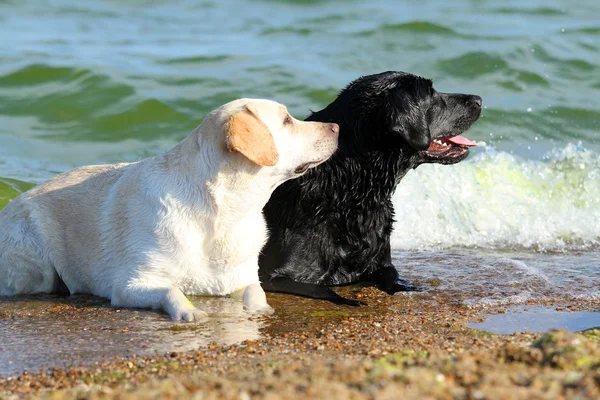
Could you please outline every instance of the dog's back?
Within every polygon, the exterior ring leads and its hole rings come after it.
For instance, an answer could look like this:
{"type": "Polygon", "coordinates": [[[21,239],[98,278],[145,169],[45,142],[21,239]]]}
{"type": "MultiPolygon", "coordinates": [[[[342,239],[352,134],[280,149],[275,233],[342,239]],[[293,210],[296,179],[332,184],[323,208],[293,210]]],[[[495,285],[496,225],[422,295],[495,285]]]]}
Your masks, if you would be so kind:
{"type": "MultiPolygon", "coordinates": [[[[57,272],[69,265],[85,266],[99,249],[99,224],[95,221],[84,220],[80,216],[100,216],[102,203],[105,199],[109,187],[122,176],[125,164],[113,165],[86,166],[61,174],[23,194],[8,204],[0,215],[0,295],[12,295],[20,293],[49,293],[55,290],[60,281],[57,272]],[[78,243],[71,247],[68,243],[78,243]]],[[[89,281],[81,275],[81,282],[71,282],[70,289],[86,288],[89,281]]]]}

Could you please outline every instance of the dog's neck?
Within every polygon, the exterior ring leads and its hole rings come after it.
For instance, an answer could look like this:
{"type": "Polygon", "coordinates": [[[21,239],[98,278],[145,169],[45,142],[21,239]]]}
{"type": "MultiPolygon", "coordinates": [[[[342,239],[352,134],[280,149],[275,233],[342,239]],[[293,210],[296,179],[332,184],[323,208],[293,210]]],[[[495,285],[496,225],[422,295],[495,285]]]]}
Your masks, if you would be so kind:
{"type": "Polygon", "coordinates": [[[364,202],[366,197],[373,200],[385,199],[392,196],[397,186],[408,172],[417,166],[413,159],[412,151],[398,147],[389,148],[357,153],[350,155],[336,154],[328,161],[316,169],[313,176],[310,172],[298,181],[298,186],[310,185],[314,180],[328,181],[334,176],[347,176],[336,186],[332,186],[330,190],[338,191],[341,197],[350,199],[356,197],[355,201],[364,202]]]}
{"type": "Polygon", "coordinates": [[[277,185],[274,181],[274,178],[261,172],[259,167],[254,171],[236,168],[235,162],[223,166],[222,170],[217,173],[214,178],[207,181],[207,188],[213,199],[214,204],[221,208],[228,215],[236,215],[240,216],[249,212],[260,211],[269,198],[272,192],[277,185]]]}
{"type": "MultiPolygon", "coordinates": [[[[264,173],[259,166],[254,167],[247,162],[237,157],[223,157],[217,153],[221,151],[211,143],[205,143],[197,136],[192,135],[171,150],[156,157],[154,164],[161,169],[164,182],[164,191],[183,208],[187,209],[187,213],[191,219],[197,214],[196,210],[204,210],[207,204],[217,215],[221,226],[234,224],[249,213],[260,213],[268,200],[273,190],[281,183],[277,178],[264,173]]],[[[199,219],[205,215],[197,215],[199,219]]]]}

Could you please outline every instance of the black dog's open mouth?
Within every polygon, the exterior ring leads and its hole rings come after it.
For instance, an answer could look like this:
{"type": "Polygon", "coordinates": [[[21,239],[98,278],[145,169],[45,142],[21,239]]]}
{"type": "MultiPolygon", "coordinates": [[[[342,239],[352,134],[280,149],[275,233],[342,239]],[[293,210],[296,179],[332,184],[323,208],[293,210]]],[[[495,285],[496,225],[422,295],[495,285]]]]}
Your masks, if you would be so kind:
{"type": "Polygon", "coordinates": [[[477,146],[477,143],[459,135],[458,136],[437,138],[433,140],[427,150],[421,152],[422,156],[428,161],[442,163],[453,163],[461,161],[468,155],[469,151],[468,147],[477,146]]]}

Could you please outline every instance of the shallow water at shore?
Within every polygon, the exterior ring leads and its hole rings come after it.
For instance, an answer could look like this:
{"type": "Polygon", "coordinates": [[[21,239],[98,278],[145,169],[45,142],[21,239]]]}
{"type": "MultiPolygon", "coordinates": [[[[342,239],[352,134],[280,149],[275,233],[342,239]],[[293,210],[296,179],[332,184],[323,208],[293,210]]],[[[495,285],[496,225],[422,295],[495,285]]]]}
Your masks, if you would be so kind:
{"type": "Polygon", "coordinates": [[[563,253],[542,253],[530,250],[449,249],[436,251],[397,251],[393,253],[394,263],[402,276],[423,287],[426,292],[435,291],[460,296],[462,303],[470,305],[499,305],[522,304],[529,301],[576,300],[600,300],[600,254],[597,250],[571,251],[563,253]]]}
{"type": "MultiPolygon", "coordinates": [[[[211,345],[191,351],[144,355],[137,349],[122,359],[109,358],[90,365],[90,360],[76,360],[64,368],[53,361],[51,370],[32,371],[0,379],[0,397],[39,395],[43,398],[122,398],[129,395],[138,398],[167,398],[208,397],[237,399],[241,397],[298,398],[447,398],[468,398],[470,393],[490,399],[505,399],[508,392],[515,399],[599,397],[600,387],[597,377],[597,367],[600,360],[600,330],[593,330],[578,334],[556,331],[542,335],[532,333],[497,335],[467,327],[468,321],[482,321],[488,313],[502,313],[503,309],[482,307],[480,312],[469,306],[459,307],[442,294],[402,296],[388,296],[372,288],[354,288],[344,293],[368,302],[370,306],[358,308],[332,306],[328,303],[276,294],[268,297],[277,312],[266,319],[262,339],[245,341],[237,345],[211,345]]],[[[599,310],[600,302],[571,302],[567,308],[573,311],[599,310]]],[[[79,307],[61,318],[93,317],[86,307],[79,307]]],[[[28,313],[13,318],[36,318],[28,313]]],[[[41,342],[37,347],[28,349],[32,353],[44,346],[41,342]]],[[[124,338],[132,334],[122,331],[124,338]]],[[[27,353],[14,355],[22,358],[27,353]]]]}
{"type": "Polygon", "coordinates": [[[69,297],[45,295],[0,299],[0,376],[10,375],[24,370],[34,371],[43,368],[74,365],[90,366],[103,361],[135,354],[148,355],[187,351],[209,346],[214,343],[221,345],[237,344],[245,340],[256,340],[264,336],[259,331],[265,325],[261,318],[244,313],[240,300],[228,298],[192,298],[193,302],[209,314],[208,320],[193,324],[174,324],[164,314],[150,310],[120,309],[111,307],[109,301],[91,296],[79,295],[69,297]]]}
{"type": "MultiPolygon", "coordinates": [[[[472,280],[457,275],[454,282],[437,283],[435,279],[425,279],[422,274],[419,283],[425,291],[388,296],[372,288],[348,287],[339,289],[344,296],[359,298],[369,305],[362,307],[337,306],[328,302],[280,294],[268,294],[269,302],[277,311],[273,317],[256,316],[243,312],[240,299],[191,297],[192,303],[209,313],[208,320],[189,324],[171,322],[166,315],[157,311],[113,308],[107,300],[85,295],[66,296],[50,295],[0,298],[0,377],[18,374],[26,370],[31,372],[59,367],[81,367],[92,368],[98,363],[105,363],[118,358],[137,356],[149,358],[174,352],[186,352],[218,346],[228,346],[248,341],[303,334],[317,335],[323,324],[374,318],[384,318],[387,313],[404,316],[403,322],[394,329],[407,329],[412,332],[413,321],[443,321],[426,328],[429,332],[467,315],[471,315],[471,322],[483,321],[486,316],[517,309],[522,310],[524,304],[532,310],[545,309],[551,304],[562,304],[562,309],[573,311],[591,310],[591,317],[599,316],[598,299],[567,299],[557,300],[556,296],[525,300],[508,297],[501,301],[499,291],[508,290],[500,285],[483,285],[471,287],[472,280]]],[[[543,317],[525,328],[531,331],[551,329],[543,317]]]]}
{"type": "Polygon", "coordinates": [[[573,312],[565,311],[559,311],[555,309],[549,309],[541,307],[530,307],[530,308],[518,310],[511,310],[507,312],[490,316],[483,322],[479,323],[470,323],[469,327],[497,334],[512,334],[515,332],[523,332],[527,331],[536,333],[545,332],[552,330],[564,330],[572,332],[583,331],[593,329],[600,329],[600,312],[582,311],[573,312]]]}

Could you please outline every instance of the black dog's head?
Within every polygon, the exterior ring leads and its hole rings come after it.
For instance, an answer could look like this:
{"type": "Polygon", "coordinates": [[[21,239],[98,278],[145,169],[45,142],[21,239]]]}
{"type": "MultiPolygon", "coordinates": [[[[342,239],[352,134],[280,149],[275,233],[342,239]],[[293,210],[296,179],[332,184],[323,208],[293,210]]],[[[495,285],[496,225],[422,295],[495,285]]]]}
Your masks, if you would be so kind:
{"type": "Polygon", "coordinates": [[[432,81],[405,72],[385,72],[359,78],[348,85],[340,94],[337,99],[325,109],[312,115],[309,119],[320,120],[321,115],[337,116],[340,125],[339,154],[345,155],[361,152],[401,147],[407,156],[412,153],[415,164],[431,162],[449,164],[461,161],[468,155],[468,147],[476,144],[458,135],[469,129],[480,116],[482,101],[481,97],[475,95],[440,93],[433,88],[432,81]]]}

